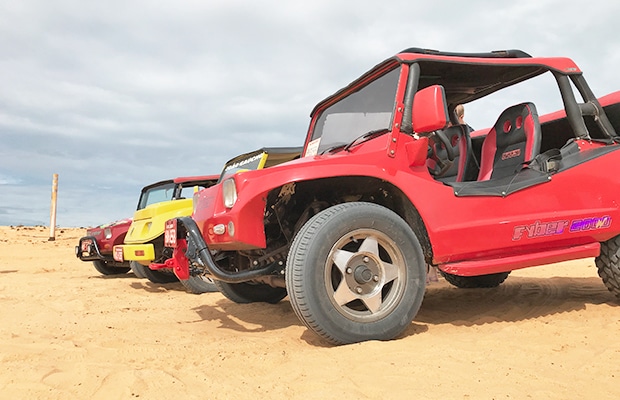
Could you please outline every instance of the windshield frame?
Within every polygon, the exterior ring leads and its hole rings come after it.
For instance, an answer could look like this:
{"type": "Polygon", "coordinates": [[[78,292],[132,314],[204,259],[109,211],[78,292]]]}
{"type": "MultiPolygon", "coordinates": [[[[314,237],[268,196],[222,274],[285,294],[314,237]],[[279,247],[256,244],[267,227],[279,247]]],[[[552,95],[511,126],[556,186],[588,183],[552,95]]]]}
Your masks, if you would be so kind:
{"type": "Polygon", "coordinates": [[[143,209],[150,205],[158,203],[164,201],[169,201],[174,199],[176,195],[177,189],[177,185],[174,181],[170,180],[169,181],[165,181],[152,185],[147,186],[142,190],[138,204],[137,210],[143,209]],[[162,200],[160,195],[155,198],[152,195],[163,192],[167,192],[162,200]],[[167,194],[170,193],[170,196],[167,194]]]}
{"type": "Polygon", "coordinates": [[[399,102],[399,84],[402,74],[402,64],[392,64],[390,68],[382,70],[370,79],[365,80],[362,85],[350,88],[320,110],[314,114],[305,149],[304,156],[310,156],[323,153],[327,149],[345,146],[358,137],[368,132],[384,129],[390,131],[393,125],[396,107],[399,102]]]}

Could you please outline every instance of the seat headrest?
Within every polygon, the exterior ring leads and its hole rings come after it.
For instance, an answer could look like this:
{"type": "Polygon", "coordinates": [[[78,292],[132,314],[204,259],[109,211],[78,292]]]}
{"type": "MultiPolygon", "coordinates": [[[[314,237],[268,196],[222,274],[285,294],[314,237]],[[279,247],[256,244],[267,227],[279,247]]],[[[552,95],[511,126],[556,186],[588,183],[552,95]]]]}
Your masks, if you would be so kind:
{"type": "Polygon", "coordinates": [[[521,150],[515,150],[518,154],[502,154],[502,159],[506,159],[522,155],[522,159],[529,160],[538,153],[540,145],[540,133],[536,131],[536,126],[539,125],[537,112],[533,103],[522,103],[510,107],[503,111],[494,126],[496,138],[496,147],[499,149],[504,149],[516,144],[524,142],[526,143],[524,154],[520,154],[521,150]],[[538,145],[536,147],[536,141],[538,141],[538,145]]]}

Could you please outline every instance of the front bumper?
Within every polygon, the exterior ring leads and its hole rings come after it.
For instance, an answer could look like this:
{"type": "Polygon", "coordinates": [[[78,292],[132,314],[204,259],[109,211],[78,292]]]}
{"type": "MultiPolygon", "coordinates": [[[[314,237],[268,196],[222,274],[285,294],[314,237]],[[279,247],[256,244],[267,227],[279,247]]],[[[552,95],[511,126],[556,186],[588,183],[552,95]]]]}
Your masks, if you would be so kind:
{"type": "Polygon", "coordinates": [[[114,246],[113,251],[113,259],[119,262],[126,261],[137,261],[145,264],[145,265],[155,260],[155,250],[153,244],[149,243],[144,244],[126,244],[114,246]]]}
{"type": "Polygon", "coordinates": [[[79,239],[79,243],[75,248],[75,255],[83,261],[91,261],[102,260],[107,261],[113,259],[111,253],[106,255],[101,253],[95,237],[93,236],[86,236],[79,239]]]}
{"type": "Polygon", "coordinates": [[[93,236],[86,236],[79,239],[79,244],[75,248],[76,257],[83,261],[102,261],[109,266],[124,267],[128,267],[130,266],[128,262],[117,262],[113,257],[112,252],[104,252],[102,253],[95,237],[93,236]]]}

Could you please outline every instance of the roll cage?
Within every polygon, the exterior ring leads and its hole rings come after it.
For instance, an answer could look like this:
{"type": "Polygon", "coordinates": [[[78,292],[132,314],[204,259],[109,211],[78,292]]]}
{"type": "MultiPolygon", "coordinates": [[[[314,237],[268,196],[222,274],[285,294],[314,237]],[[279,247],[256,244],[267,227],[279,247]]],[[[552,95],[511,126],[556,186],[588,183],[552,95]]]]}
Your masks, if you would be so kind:
{"type": "Polygon", "coordinates": [[[486,53],[459,53],[441,52],[429,49],[409,48],[379,64],[346,87],[319,103],[311,113],[313,117],[305,145],[304,154],[308,154],[308,147],[316,137],[315,132],[319,127],[323,112],[337,104],[342,100],[357,93],[368,85],[399,67],[408,69],[405,74],[407,81],[403,98],[394,92],[393,114],[398,109],[397,104],[404,104],[402,121],[400,131],[413,134],[411,123],[413,99],[417,91],[432,85],[441,85],[445,91],[450,115],[455,119],[453,109],[459,104],[465,104],[545,73],[551,73],[556,80],[569,124],[575,138],[609,140],[615,138],[617,134],[598,101],[584,79],[581,71],[573,61],[567,58],[535,58],[520,50],[505,50],[486,53]],[[575,98],[575,91],[581,95],[581,102],[575,98]]]}

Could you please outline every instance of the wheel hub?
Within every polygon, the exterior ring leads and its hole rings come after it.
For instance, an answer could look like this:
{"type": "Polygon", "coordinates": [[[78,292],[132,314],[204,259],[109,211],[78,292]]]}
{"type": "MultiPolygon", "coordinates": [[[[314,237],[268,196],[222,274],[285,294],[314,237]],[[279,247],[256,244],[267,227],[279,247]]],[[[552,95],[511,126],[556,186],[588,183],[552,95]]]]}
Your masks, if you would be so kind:
{"type": "Polygon", "coordinates": [[[367,255],[361,254],[357,254],[351,258],[345,271],[345,280],[350,290],[358,295],[362,295],[372,293],[377,287],[380,280],[380,274],[381,270],[377,261],[367,255]]]}
{"type": "Polygon", "coordinates": [[[372,271],[365,266],[364,265],[360,265],[355,268],[353,276],[358,283],[362,284],[370,282],[373,276],[372,271]]]}

